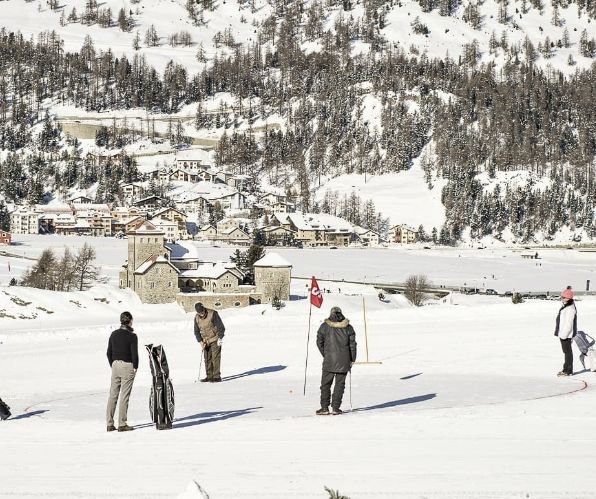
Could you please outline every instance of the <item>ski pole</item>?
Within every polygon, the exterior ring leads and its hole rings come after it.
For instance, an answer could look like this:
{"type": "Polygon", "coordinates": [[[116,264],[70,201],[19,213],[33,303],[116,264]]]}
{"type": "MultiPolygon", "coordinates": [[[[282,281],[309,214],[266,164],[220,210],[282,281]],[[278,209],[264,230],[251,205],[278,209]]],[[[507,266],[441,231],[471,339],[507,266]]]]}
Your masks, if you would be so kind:
{"type": "Polygon", "coordinates": [[[200,377],[202,368],[203,359],[204,355],[204,351],[202,347],[201,352],[200,361],[199,370],[198,381],[200,381],[200,377]]]}

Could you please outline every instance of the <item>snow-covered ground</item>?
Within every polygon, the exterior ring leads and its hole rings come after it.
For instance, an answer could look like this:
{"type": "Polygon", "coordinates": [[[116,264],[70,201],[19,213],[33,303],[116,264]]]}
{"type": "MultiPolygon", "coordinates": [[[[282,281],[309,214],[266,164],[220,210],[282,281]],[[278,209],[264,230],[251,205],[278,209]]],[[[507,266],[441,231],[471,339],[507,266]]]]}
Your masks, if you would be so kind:
{"type": "MultiPolygon", "coordinates": [[[[21,307],[26,313],[43,303],[48,321],[0,319],[1,397],[11,405],[15,418],[0,423],[0,497],[176,497],[194,479],[214,498],[325,498],[324,485],[353,498],[594,498],[596,478],[588,469],[596,460],[593,374],[582,371],[568,379],[554,377],[563,362],[559,344],[552,334],[558,304],[541,300],[513,306],[508,300],[455,295],[454,303],[413,309],[397,296],[388,303],[379,302],[368,288],[349,287],[352,295],[327,294],[322,309],[313,310],[306,397],[302,393],[309,307],[301,285],[294,286],[292,299],[280,312],[264,305],[221,312],[227,328],[222,361],[223,384],[198,384],[199,350],[192,332],[192,316],[174,305],[142,305],[130,292],[103,285],[84,293],[67,294],[0,287],[0,308],[21,307]],[[176,392],[176,419],[173,430],[158,432],[150,425],[148,407],[150,373],[144,351],[133,391],[128,420],[138,428],[128,434],[105,433],[104,413],[110,374],[105,355],[107,338],[124,308],[132,311],[141,344],[164,343],[176,392]],[[369,358],[383,363],[354,365],[350,391],[346,389],[343,407],[354,411],[344,416],[316,417],[321,359],[313,341],[316,328],[332,305],[340,305],[356,329],[360,361],[366,358],[362,304],[366,299],[369,358]],[[31,304],[18,306],[5,292],[31,304]]],[[[587,299],[578,303],[580,328],[590,333],[596,320],[596,301],[587,299]]]]}
{"type": "MultiPolygon", "coordinates": [[[[293,264],[293,277],[308,277],[314,275],[322,279],[382,283],[404,282],[408,276],[415,274],[425,274],[434,285],[476,287],[480,289],[494,289],[500,292],[511,291],[558,291],[568,285],[579,291],[585,289],[587,279],[591,281],[591,290],[596,288],[596,252],[583,252],[576,250],[554,249],[510,249],[497,247],[484,249],[470,248],[441,248],[425,249],[421,246],[411,247],[404,246],[392,248],[293,249],[287,248],[267,248],[267,251],[279,253],[293,264]],[[539,253],[540,260],[522,259],[522,253],[539,253]]],[[[19,277],[27,269],[45,248],[53,248],[58,255],[62,253],[65,246],[75,249],[87,242],[95,247],[98,265],[113,284],[117,284],[117,275],[126,258],[127,239],[106,238],[19,235],[14,237],[15,245],[0,249],[28,259],[0,256],[0,284],[7,284],[11,277],[19,277]]],[[[198,242],[185,242],[197,245],[199,258],[208,261],[228,261],[235,248],[231,247],[214,247],[198,242]]],[[[326,286],[336,290],[343,288],[341,283],[326,286]]]]}

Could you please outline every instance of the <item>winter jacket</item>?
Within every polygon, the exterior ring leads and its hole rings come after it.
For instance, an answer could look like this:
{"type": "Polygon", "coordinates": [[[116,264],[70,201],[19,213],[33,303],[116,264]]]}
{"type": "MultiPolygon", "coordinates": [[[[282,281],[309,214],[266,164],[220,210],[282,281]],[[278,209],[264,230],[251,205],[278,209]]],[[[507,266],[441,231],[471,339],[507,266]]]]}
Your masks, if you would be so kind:
{"type": "Polygon", "coordinates": [[[561,339],[566,339],[573,338],[577,333],[577,311],[573,300],[570,300],[560,308],[556,321],[555,336],[557,336],[561,339]]]}
{"type": "Polygon", "coordinates": [[[198,314],[195,315],[194,326],[194,333],[198,342],[204,341],[208,346],[214,343],[219,339],[224,338],[225,328],[221,319],[217,311],[209,309],[207,309],[207,314],[205,318],[201,318],[198,314]]]}
{"type": "Polygon", "coordinates": [[[318,330],[317,337],[317,346],[323,358],[323,370],[328,372],[339,373],[345,373],[350,371],[352,362],[356,361],[357,349],[357,345],[355,339],[355,332],[347,319],[340,314],[342,317],[331,317],[325,320],[318,330]]]}
{"type": "Polygon", "coordinates": [[[110,365],[111,367],[114,360],[119,360],[133,364],[134,369],[138,368],[139,359],[138,354],[138,340],[137,335],[133,332],[133,328],[122,324],[120,328],[112,332],[108,343],[107,356],[110,365]]]}

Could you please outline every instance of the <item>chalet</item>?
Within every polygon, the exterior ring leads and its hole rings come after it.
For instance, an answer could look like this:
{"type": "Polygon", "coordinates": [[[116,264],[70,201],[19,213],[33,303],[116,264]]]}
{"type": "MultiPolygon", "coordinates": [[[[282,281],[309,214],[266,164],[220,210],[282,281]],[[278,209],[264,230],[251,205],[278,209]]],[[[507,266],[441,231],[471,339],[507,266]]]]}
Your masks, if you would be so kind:
{"type": "Polygon", "coordinates": [[[290,245],[294,243],[296,232],[286,227],[280,226],[269,226],[263,228],[262,231],[265,236],[268,245],[290,245]]]}
{"type": "Polygon", "coordinates": [[[180,239],[184,239],[188,237],[188,234],[186,229],[187,215],[181,211],[171,207],[167,207],[158,210],[152,214],[151,219],[154,220],[159,219],[166,220],[173,223],[177,225],[175,240],[180,239]]]}
{"type": "Polygon", "coordinates": [[[391,227],[389,232],[390,236],[390,241],[394,243],[403,244],[410,244],[416,242],[418,238],[418,231],[408,226],[403,224],[399,224],[391,227]]]}
{"type": "Polygon", "coordinates": [[[382,241],[380,234],[372,230],[368,229],[358,229],[357,232],[357,237],[360,242],[364,245],[369,246],[375,246],[379,245],[382,241]]]}
{"type": "Polygon", "coordinates": [[[197,235],[198,238],[204,240],[212,240],[217,238],[217,228],[210,224],[209,225],[205,225],[200,228],[197,235]]]}
{"type": "Polygon", "coordinates": [[[176,202],[176,206],[181,210],[187,213],[196,213],[200,214],[208,211],[210,207],[210,203],[204,195],[192,195],[194,196],[185,197],[177,201],[176,202]]]}
{"type": "Polygon", "coordinates": [[[125,183],[121,185],[121,189],[124,196],[127,200],[137,199],[141,196],[144,189],[142,184],[136,183],[125,183]]]}
{"type": "Polygon", "coordinates": [[[241,229],[237,227],[233,227],[218,233],[217,239],[227,242],[231,244],[242,245],[247,245],[251,243],[252,238],[245,232],[241,229]]]}
{"type": "Polygon", "coordinates": [[[154,211],[161,207],[164,202],[164,200],[158,196],[152,195],[139,200],[133,203],[134,206],[140,209],[150,211],[154,211]]]}
{"type": "Polygon", "coordinates": [[[89,204],[93,202],[94,201],[90,198],[89,197],[80,195],[81,196],[77,196],[71,199],[70,202],[80,204],[89,204]]]}

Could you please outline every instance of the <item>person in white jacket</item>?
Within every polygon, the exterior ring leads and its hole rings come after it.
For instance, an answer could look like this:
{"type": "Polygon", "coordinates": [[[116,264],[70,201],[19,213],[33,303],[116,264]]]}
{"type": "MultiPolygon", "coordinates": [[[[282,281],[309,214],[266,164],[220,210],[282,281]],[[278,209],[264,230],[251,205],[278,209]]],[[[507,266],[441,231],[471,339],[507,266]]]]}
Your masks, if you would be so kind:
{"type": "Polygon", "coordinates": [[[572,338],[577,334],[577,312],[574,301],[574,293],[569,285],[561,294],[562,305],[557,316],[556,323],[555,336],[559,337],[564,355],[564,361],[563,370],[556,375],[560,376],[569,376],[573,374],[572,338]]]}

